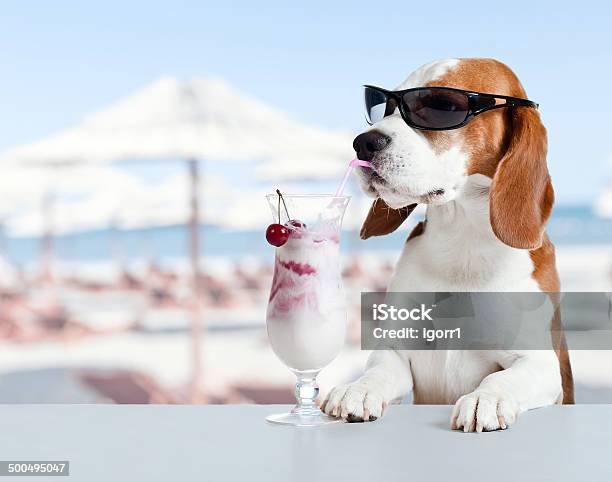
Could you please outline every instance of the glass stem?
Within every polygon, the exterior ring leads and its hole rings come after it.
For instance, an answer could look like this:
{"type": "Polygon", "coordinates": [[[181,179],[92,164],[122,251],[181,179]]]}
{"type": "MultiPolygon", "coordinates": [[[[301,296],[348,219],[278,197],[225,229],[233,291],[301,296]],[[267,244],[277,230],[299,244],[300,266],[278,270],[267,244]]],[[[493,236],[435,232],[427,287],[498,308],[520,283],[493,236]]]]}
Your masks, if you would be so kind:
{"type": "Polygon", "coordinates": [[[297,404],[292,411],[295,413],[307,414],[319,411],[316,401],[319,392],[319,388],[316,382],[316,378],[318,371],[314,372],[296,372],[297,380],[295,391],[295,395],[297,402],[297,404]]]}

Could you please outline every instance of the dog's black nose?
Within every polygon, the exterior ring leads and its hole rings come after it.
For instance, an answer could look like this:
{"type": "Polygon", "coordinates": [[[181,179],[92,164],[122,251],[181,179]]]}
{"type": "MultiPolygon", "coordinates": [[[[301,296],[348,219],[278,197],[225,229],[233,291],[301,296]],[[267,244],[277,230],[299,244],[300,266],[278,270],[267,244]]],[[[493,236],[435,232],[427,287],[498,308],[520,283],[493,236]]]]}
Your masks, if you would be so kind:
{"type": "Polygon", "coordinates": [[[385,149],[391,142],[391,138],[376,130],[371,130],[357,136],[354,140],[353,147],[357,155],[358,159],[368,161],[372,160],[374,153],[385,149]]]}

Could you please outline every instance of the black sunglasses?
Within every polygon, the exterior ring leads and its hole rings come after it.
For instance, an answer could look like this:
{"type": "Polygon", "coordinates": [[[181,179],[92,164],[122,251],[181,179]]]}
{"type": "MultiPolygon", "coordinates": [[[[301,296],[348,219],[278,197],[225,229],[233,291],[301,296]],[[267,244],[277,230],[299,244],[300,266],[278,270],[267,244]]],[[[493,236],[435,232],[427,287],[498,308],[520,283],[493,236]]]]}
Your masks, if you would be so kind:
{"type": "Polygon", "coordinates": [[[378,87],[365,85],[365,96],[366,120],[371,125],[392,114],[398,107],[403,120],[411,127],[421,130],[449,130],[463,127],[476,116],[488,110],[505,107],[525,107],[538,108],[538,104],[526,99],[493,94],[481,93],[446,87],[421,87],[397,91],[389,91],[378,87]]]}

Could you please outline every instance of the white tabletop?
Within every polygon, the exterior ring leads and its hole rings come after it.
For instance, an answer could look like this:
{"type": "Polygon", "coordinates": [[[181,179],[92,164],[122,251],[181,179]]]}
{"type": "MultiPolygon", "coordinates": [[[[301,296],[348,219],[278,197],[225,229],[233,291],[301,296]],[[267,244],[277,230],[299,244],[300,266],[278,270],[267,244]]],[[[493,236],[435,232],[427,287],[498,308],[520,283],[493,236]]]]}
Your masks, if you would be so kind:
{"type": "Polygon", "coordinates": [[[65,480],[102,481],[120,480],[133,481],[287,481],[291,480],[326,481],[436,481],[516,481],[520,480],[583,481],[612,481],[612,405],[558,406],[524,413],[515,425],[506,431],[477,434],[454,432],[449,429],[450,406],[392,406],[381,420],[365,424],[337,424],[315,428],[299,428],[270,425],[264,421],[265,415],[283,410],[283,406],[159,406],[72,405],[0,405],[0,459],[5,460],[70,460],[70,477],[65,480]]]}

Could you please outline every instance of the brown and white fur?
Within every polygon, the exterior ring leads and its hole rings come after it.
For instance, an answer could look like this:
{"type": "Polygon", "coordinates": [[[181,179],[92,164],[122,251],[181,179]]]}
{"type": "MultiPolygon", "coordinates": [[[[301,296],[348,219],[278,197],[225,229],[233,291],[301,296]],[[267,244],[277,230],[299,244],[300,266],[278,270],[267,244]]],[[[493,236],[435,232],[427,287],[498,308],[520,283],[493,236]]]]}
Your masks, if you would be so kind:
{"type": "MultiPolygon", "coordinates": [[[[546,163],[547,139],[538,111],[532,108],[500,108],[481,114],[463,128],[446,131],[418,131],[406,125],[397,111],[374,125],[371,131],[385,135],[390,141],[383,149],[359,155],[373,162],[373,170],[360,169],[360,180],[365,191],[376,198],[362,229],[362,238],[390,233],[404,221],[417,203],[427,204],[426,220],[415,228],[406,242],[389,287],[390,291],[539,291],[555,293],[560,290],[553,246],[543,230],[553,205],[554,195],[546,163]]],[[[354,421],[373,420],[381,416],[387,404],[399,401],[411,391],[416,404],[454,404],[450,428],[476,432],[504,429],[513,423],[522,411],[559,403],[573,403],[572,375],[565,340],[561,337],[555,341],[552,350],[510,351],[374,351],[370,357],[364,375],[356,382],[334,388],[322,404],[324,412],[354,421]]],[[[506,65],[491,59],[450,59],[430,63],[416,70],[397,89],[425,86],[442,86],[526,98],[526,93],[515,74],[506,65]]]]}

